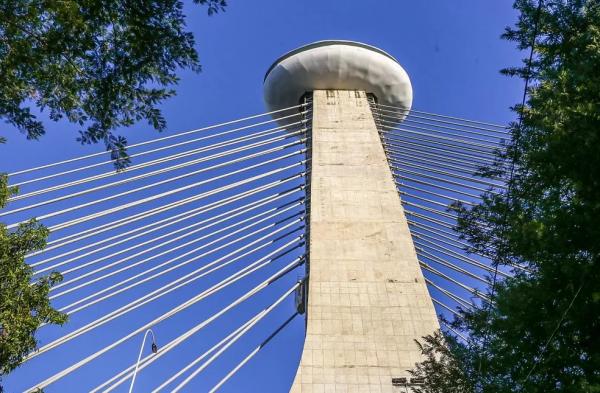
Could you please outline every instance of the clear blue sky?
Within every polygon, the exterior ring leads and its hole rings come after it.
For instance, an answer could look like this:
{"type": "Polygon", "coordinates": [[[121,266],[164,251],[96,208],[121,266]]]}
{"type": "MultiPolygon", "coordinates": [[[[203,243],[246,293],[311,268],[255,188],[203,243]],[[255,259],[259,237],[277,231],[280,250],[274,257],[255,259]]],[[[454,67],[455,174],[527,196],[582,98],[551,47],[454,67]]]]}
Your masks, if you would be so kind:
{"type": "MultiPolygon", "coordinates": [[[[513,23],[516,15],[509,1],[391,1],[366,2],[353,0],[337,1],[306,0],[301,2],[266,0],[249,2],[232,0],[226,12],[209,18],[202,7],[187,4],[188,25],[195,35],[203,69],[202,73],[181,72],[177,95],[162,106],[168,125],[169,134],[265,111],[262,96],[262,82],[265,71],[278,56],[301,45],[322,39],[343,39],[360,41],[380,47],[397,58],[410,75],[413,84],[415,109],[497,123],[506,123],[515,117],[508,107],[520,101],[523,87],[521,81],[499,75],[499,69],[517,64],[522,56],[512,45],[499,38],[505,26],[513,23]]],[[[303,321],[297,317],[274,341],[222,389],[227,392],[287,392],[295,373],[302,347],[303,321]]],[[[77,128],[65,123],[46,122],[48,134],[37,142],[28,141],[16,131],[5,125],[0,133],[8,138],[8,144],[0,146],[0,171],[9,172],[96,151],[102,146],[79,146],[75,140],[77,128]]],[[[53,364],[39,362],[21,368],[4,380],[7,393],[19,391],[48,376],[53,364]]],[[[90,380],[103,381],[111,364],[105,362],[97,368],[84,369],[65,382],[50,386],[46,392],[77,392],[83,386],[96,386],[90,380]]],[[[236,363],[219,363],[200,375],[187,391],[201,391],[212,385],[236,363]]],[[[174,359],[152,371],[139,374],[136,391],[145,391],[154,386],[153,375],[168,375],[178,368],[174,359]]],[[[121,132],[132,143],[152,138],[156,132],[141,124],[121,132]]],[[[69,366],[77,355],[79,346],[69,346],[55,361],[69,366]]],[[[118,355],[127,357],[126,365],[135,359],[141,336],[118,355]]],[[[185,347],[182,357],[192,357],[201,352],[198,348],[208,346],[210,341],[185,347]]],[[[253,344],[248,344],[247,351],[268,334],[266,329],[259,329],[253,344]]],[[[289,308],[278,316],[281,323],[289,313],[289,308]]],[[[217,337],[218,330],[207,337],[217,337]]],[[[124,325],[121,333],[128,331],[124,325]]]]}

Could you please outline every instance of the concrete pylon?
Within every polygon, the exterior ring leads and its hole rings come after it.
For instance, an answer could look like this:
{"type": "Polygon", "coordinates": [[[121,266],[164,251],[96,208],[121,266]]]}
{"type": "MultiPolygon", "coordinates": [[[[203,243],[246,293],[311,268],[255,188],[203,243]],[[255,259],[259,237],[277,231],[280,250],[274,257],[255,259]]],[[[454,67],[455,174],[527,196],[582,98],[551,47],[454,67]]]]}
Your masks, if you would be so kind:
{"type": "MultiPolygon", "coordinates": [[[[310,194],[309,279],[306,338],[299,368],[291,391],[295,393],[338,392],[402,392],[404,387],[394,386],[392,378],[410,377],[407,372],[422,357],[414,341],[440,327],[418,263],[408,226],[366,95],[379,90],[368,83],[363,88],[352,88],[356,82],[339,85],[344,73],[337,72],[331,89],[319,89],[319,80],[305,82],[316,87],[304,86],[297,89],[312,91],[312,149],[310,194]]],[[[401,86],[394,92],[378,93],[388,103],[396,97],[404,98],[404,107],[410,107],[412,89],[407,93],[406,86],[401,86]]],[[[274,92],[267,89],[282,89],[281,80],[270,80],[267,73],[265,96],[268,104],[274,92]]],[[[352,63],[355,59],[348,60],[342,49],[332,51],[342,57],[337,63],[352,63]]],[[[294,67],[278,71],[281,79],[293,77],[294,72],[282,73],[294,67]]],[[[379,66],[359,59],[356,64],[373,69],[379,66]]],[[[351,46],[350,57],[357,44],[337,43],[331,45],[351,46]]],[[[381,51],[375,53],[375,59],[386,62],[381,51]]],[[[306,54],[301,49],[290,56],[306,54]]],[[[371,47],[364,46],[364,50],[375,52],[371,47]]],[[[277,61],[285,66],[284,58],[277,61]]]]}

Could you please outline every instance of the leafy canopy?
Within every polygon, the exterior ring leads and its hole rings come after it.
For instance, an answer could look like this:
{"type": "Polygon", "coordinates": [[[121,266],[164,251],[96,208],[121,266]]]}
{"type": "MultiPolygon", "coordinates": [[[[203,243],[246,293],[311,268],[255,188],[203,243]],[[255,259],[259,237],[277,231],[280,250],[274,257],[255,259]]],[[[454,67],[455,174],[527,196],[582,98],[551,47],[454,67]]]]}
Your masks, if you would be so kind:
{"type": "MultiPolygon", "coordinates": [[[[182,2],[175,0],[6,0],[0,2],[0,118],[16,127],[30,139],[39,139],[46,131],[36,112],[47,110],[51,120],[66,119],[80,127],[78,140],[85,144],[103,142],[119,168],[127,167],[126,139],[113,134],[114,130],[144,120],[160,132],[167,125],[157,105],[174,94],[172,87],[179,81],[176,72],[180,67],[198,71],[200,67],[192,33],[186,31],[182,2]]],[[[67,317],[51,307],[48,297],[49,289],[63,278],[58,272],[39,278],[31,285],[33,270],[25,261],[25,255],[45,248],[48,230],[33,219],[11,232],[0,222],[0,358],[0,376],[8,373],[20,364],[24,357],[38,346],[34,333],[42,323],[63,324],[67,317]]],[[[7,176],[0,173],[0,208],[4,207],[9,197],[18,191],[8,185],[7,176]]],[[[224,11],[226,0],[193,0],[198,4],[207,6],[209,15],[224,11]]],[[[7,141],[0,137],[0,144],[7,141]]]]}
{"type": "MultiPolygon", "coordinates": [[[[63,324],[66,320],[66,315],[55,310],[50,304],[48,294],[50,287],[62,280],[62,276],[55,272],[47,276],[36,279],[35,284],[31,285],[33,270],[25,261],[25,255],[31,252],[43,250],[49,230],[34,220],[19,225],[16,231],[9,232],[4,225],[0,225],[0,293],[0,376],[8,373],[18,366],[26,355],[37,347],[37,343],[34,333],[42,323],[63,324]]],[[[16,188],[7,186],[7,179],[5,175],[0,175],[0,208],[4,207],[8,198],[17,192],[16,188]]]]}
{"type": "MultiPolygon", "coordinates": [[[[501,176],[507,178],[510,194],[488,193],[481,204],[471,209],[459,207],[458,232],[473,246],[468,250],[489,256],[497,264],[526,264],[531,273],[517,272],[515,277],[496,284],[493,296],[495,302],[473,311],[464,311],[454,325],[468,332],[471,340],[457,353],[476,392],[600,392],[600,249],[600,28],[600,2],[596,0],[544,0],[538,12],[538,0],[516,0],[513,6],[521,12],[516,26],[507,29],[503,37],[516,43],[519,49],[529,49],[535,36],[533,60],[529,69],[526,58],[522,66],[503,70],[506,75],[530,79],[531,85],[525,106],[513,108],[522,118],[521,123],[512,125],[513,141],[493,166],[482,170],[486,176],[501,176]]],[[[432,379],[437,372],[430,367],[432,379]]]]}
{"type": "MultiPolygon", "coordinates": [[[[120,169],[130,163],[126,153],[126,139],[113,134],[114,129],[130,126],[139,121],[146,121],[154,128],[160,131],[165,129],[166,123],[157,105],[174,94],[173,85],[179,81],[176,72],[180,67],[200,71],[198,55],[194,47],[194,37],[186,28],[182,0],[3,0],[0,5],[0,117],[16,127],[30,139],[37,139],[45,133],[44,125],[32,109],[47,110],[51,119],[57,121],[64,118],[80,127],[78,140],[85,144],[103,142],[120,169]]],[[[225,9],[226,0],[193,0],[207,6],[209,15],[225,9]]]]}

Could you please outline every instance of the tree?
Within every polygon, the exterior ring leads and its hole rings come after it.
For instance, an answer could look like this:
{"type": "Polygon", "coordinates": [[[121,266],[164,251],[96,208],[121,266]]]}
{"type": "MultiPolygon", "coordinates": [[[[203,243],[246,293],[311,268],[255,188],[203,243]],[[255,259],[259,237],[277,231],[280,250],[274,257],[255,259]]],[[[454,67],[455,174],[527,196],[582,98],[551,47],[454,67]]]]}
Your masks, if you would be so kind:
{"type": "Polygon", "coordinates": [[[431,335],[423,337],[423,343],[415,341],[424,358],[422,362],[418,364],[414,370],[410,370],[410,374],[416,378],[422,378],[425,382],[423,386],[417,385],[412,388],[413,392],[418,393],[474,393],[475,391],[471,381],[473,380],[473,371],[462,355],[469,355],[463,346],[461,346],[457,340],[450,336],[444,337],[440,330],[431,335]]]}
{"type": "MultiPolygon", "coordinates": [[[[158,131],[165,130],[166,122],[157,105],[174,94],[172,86],[178,82],[177,69],[182,68],[200,71],[198,55],[194,47],[194,36],[186,30],[182,2],[178,0],[4,0],[0,4],[0,117],[16,127],[30,139],[39,139],[45,132],[44,125],[33,112],[30,105],[48,111],[50,119],[57,121],[64,118],[80,127],[78,140],[85,144],[104,142],[119,169],[127,166],[129,161],[126,151],[127,140],[112,133],[116,128],[130,126],[139,121],[146,121],[158,131]]],[[[196,4],[207,5],[209,15],[225,9],[226,0],[193,0],[196,4]]]]}
{"type": "MultiPolygon", "coordinates": [[[[13,232],[9,232],[4,225],[0,225],[0,289],[0,377],[8,373],[18,366],[26,355],[36,348],[35,332],[42,323],[61,324],[66,321],[66,315],[59,312],[52,307],[48,298],[49,288],[62,280],[62,276],[56,272],[38,279],[31,285],[33,270],[25,261],[25,254],[43,249],[45,245],[48,233],[47,229],[33,219],[21,225],[13,232]]],[[[3,174],[0,178],[0,208],[4,207],[8,198],[17,192],[16,188],[7,186],[7,177],[3,174]]]]}
{"type": "Polygon", "coordinates": [[[459,218],[457,229],[472,246],[467,250],[489,256],[495,264],[520,264],[528,266],[529,272],[515,271],[515,277],[495,284],[490,294],[495,301],[473,311],[463,311],[453,325],[470,333],[470,342],[461,347],[469,350],[468,364],[477,367],[478,373],[472,382],[476,392],[600,392],[600,255],[600,95],[600,3],[596,0],[545,1],[517,0],[513,6],[521,12],[516,27],[507,29],[503,37],[516,43],[519,49],[530,49],[534,38],[532,62],[525,58],[523,66],[503,70],[506,75],[529,79],[530,87],[525,105],[514,107],[522,122],[512,124],[513,138],[505,153],[499,154],[495,165],[480,171],[485,176],[501,176],[507,179],[509,192],[503,193],[488,192],[481,204],[471,209],[458,205],[459,218]]]}
{"type": "MultiPolygon", "coordinates": [[[[78,141],[85,144],[103,142],[119,170],[129,164],[125,138],[113,134],[114,130],[144,120],[160,132],[165,128],[166,122],[157,106],[175,93],[171,88],[179,81],[175,71],[181,68],[201,71],[192,33],[186,31],[182,2],[177,0],[59,0],[7,0],[0,2],[0,117],[23,132],[28,139],[38,139],[45,133],[44,125],[31,108],[48,111],[50,119],[57,121],[63,118],[80,126],[78,141]]],[[[49,289],[63,278],[56,272],[38,279],[31,286],[33,271],[25,261],[25,254],[45,248],[48,229],[33,219],[11,232],[0,222],[0,358],[0,377],[19,365],[25,356],[37,347],[35,332],[42,323],[63,324],[67,317],[51,307],[48,297],[49,289]]],[[[0,209],[5,206],[9,197],[18,191],[13,187],[9,187],[6,174],[0,174],[0,209]]],[[[207,6],[209,16],[226,8],[226,0],[193,0],[197,4],[207,6]]],[[[7,141],[0,137],[0,144],[7,141]]]]}

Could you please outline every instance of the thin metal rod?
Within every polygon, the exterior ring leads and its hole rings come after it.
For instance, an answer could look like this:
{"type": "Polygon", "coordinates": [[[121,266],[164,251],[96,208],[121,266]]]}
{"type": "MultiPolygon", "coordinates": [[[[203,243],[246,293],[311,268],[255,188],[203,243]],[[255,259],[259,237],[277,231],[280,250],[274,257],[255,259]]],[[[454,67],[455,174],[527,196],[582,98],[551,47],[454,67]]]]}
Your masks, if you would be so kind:
{"type": "Polygon", "coordinates": [[[481,298],[487,301],[491,301],[487,296],[483,294],[478,290],[472,287],[470,287],[460,282],[432,267],[424,263],[420,263],[420,266],[424,269],[436,275],[437,276],[442,278],[453,283],[476,296],[481,298]]]}
{"type": "Polygon", "coordinates": [[[486,154],[481,154],[477,152],[473,152],[465,153],[465,151],[469,151],[469,149],[451,149],[448,145],[437,143],[433,147],[431,144],[421,143],[426,141],[411,139],[404,139],[380,133],[380,138],[385,149],[387,150],[401,147],[406,148],[410,147],[413,150],[421,152],[423,151],[430,152],[430,151],[435,152],[439,156],[455,158],[460,157],[464,160],[470,160],[471,162],[478,163],[482,166],[488,166],[494,164],[494,156],[486,154]]]}
{"type": "MultiPolygon", "coordinates": [[[[500,188],[505,189],[506,185],[498,183],[489,182],[479,178],[464,176],[454,173],[436,169],[426,167],[421,165],[403,162],[396,161],[395,164],[411,168],[418,169],[431,172],[445,176],[462,180],[485,185],[496,188],[500,188]]],[[[393,169],[398,169],[400,168],[390,165],[393,169]]]]}
{"type": "MultiPolygon", "coordinates": [[[[425,238],[456,249],[466,252],[463,247],[465,247],[453,238],[451,241],[446,241],[447,237],[443,235],[437,234],[438,233],[430,234],[424,233],[419,231],[419,229],[414,229],[410,232],[414,234],[416,238],[425,238]]],[[[483,256],[476,254],[483,258],[490,259],[483,256]]]]}
{"type": "Polygon", "coordinates": [[[296,312],[290,317],[281,325],[258,346],[253,350],[239,363],[208,392],[210,393],[214,393],[234,375],[249,361],[262,349],[271,341],[271,339],[281,332],[298,314],[298,312],[296,312]]]}
{"type": "MultiPolygon", "coordinates": [[[[52,250],[99,234],[152,216],[195,201],[186,199],[173,202],[172,203],[131,215],[115,221],[69,235],[60,238],[49,242],[46,248],[43,251],[32,253],[25,256],[28,257],[52,250]]],[[[136,231],[145,229],[150,226],[158,224],[193,213],[200,212],[204,213],[259,193],[267,190],[272,189],[305,176],[305,171],[261,186],[256,186],[249,190],[244,191],[208,204],[168,217],[145,226],[141,226],[122,234],[124,236],[136,231]]],[[[300,189],[304,188],[304,185],[299,185],[300,189]]],[[[51,232],[56,228],[50,227],[51,232]]],[[[286,189],[280,193],[288,192],[286,189]]],[[[112,240],[115,236],[107,238],[112,240]]]]}
{"type": "Polygon", "coordinates": [[[406,141],[411,142],[415,141],[445,147],[451,149],[450,151],[457,151],[470,152],[476,154],[476,157],[486,158],[492,160],[494,159],[494,154],[492,150],[483,150],[471,146],[450,144],[444,141],[437,140],[434,138],[430,139],[418,138],[410,135],[393,132],[386,132],[380,132],[380,134],[385,139],[393,141],[402,142],[406,141]]]}
{"type": "MultiPolygon", "coordinates": [[[[457,147],[465,146],[469,146],[485,152],[492,152],[501,147],[495,145],[473,142],[469,140],[461,138],[451,137],[445,136],[441,131],[437,131],[437,135],[433,133],[428,132],[424,132],[418,131],[404,127],[397,127],[385,126],[385,129],[381,132],[386,133],[390,133],[394,135],[398,134],[403,135],[407,133],[421,137],[431,138],[434,140],[441,140],[445,141],[458,143],[457,147]]],[[[418,127],[411,127],[417,129],[421,129],[418,127]]]]}
{"type": "MultiPolygon", "coordinates": [[[[471,206],[475,206],[476,204],[472,202],[467,201],[457,198],[427,190],[417,187],[411,186],[400,182],[399,187],[402,188],[406,188],[425,193],[429,195],[437,196],[438,197],[452,201],[458,202],[471,206]]],[[[412,196],[412,194],[403,191],[399,191],[405,195],[412,196]]]]}
{"type": "MultiPolygon", "coordinates": [[[[292,288],[287,291],[271,305],[267,308],[263,310],[259,317],[226,344],[222,347],[213,355],[172,390],[171,393],[175,393],[179,392],[196,376],[205,369],[225,351],[232,345],[236,343],[241,337],[262,319],[271,311],[298,288],[299,283],[296,283],[292,288]]],[[[209,392],[213,392],[227,380],[227,378],[234,374],[230,373],[214,387],[209,392]]],[[[242,366],[236,366],[235,370],[239,369],[242,366]]],[[[253,351],[255,354],[260,348],[259,346],[258,350],[253,351]]],[[[244,365],[248,361],[245,359],[244,365]]]]}
{"type": "MultiPolygon", "coordinates": [[[[439,124],[440,122],[433,119],[429,119],[414,115],[409,115],[403,118],[379,112],[380,120],[383,119],[387,122],[395,124],[400,123],[406,124],[409,127],[418,127],[411,124],[413,123],[422,126],[426,126],[421,128],[437,132],[440,129],[452,131],[456,131],[458,133],[453,133],[444,131],[446,134],[459,136],[484,142],[495,143],[499,143],[509,138],[510,134],[499,135],[494,135],[483,132],[481,128],[476,127],[466,128],[460,128],[443,125],[441,124],[449,124],[446,122],[439,124]],[[475,135],[478,137],[472,137],[469,135],[475,135]],[[428,120],[426,121],[419,121],[421,120],[428,120]],[[434,127],[433,129],[427,127],[434,127]]],[[[464,127],[466,125],[460,125],[460,127],[464,127]]]]}
{"type": "Polygon", "coordinates": [[[469,341],[465,336],[460,333],[447,323],[443,321],[442,320],[442,324],[456,336],[458,337],[466,343],[469,343],[469,341]]]}
{"type": "MultiPolygon", "coordinates": [[[[437,184],[418,179],[413,178],[397,174],[394,174],[394,177],[402,180],[427,186],[437,189],[451,192],[452,193],[459,194],[465,196],[470,197],[476,200],[481,200],[481,195],[473,194],[463,191],[454,189],[437,184]]],[[[406,182],[395,180],[395,184],[399,186],[406,186],[406,182]]]]}
{"type": "MultiPolygon", "coordinates": [[[[429,240],[425,238],[420,238],[414,241],[420,246],[425,247],[434,251],[456,259],[483,270],[484,270],[494,274],[495,270],[489,266],[483,263],[458,253],[446,247],[440,245],[429,240]],[[425,242],[426,244],[421,243],[425,242]]],[[[510,275],[500,271],[497,273],[506,277],[510,277],[510,275]]]]}
{"type": "Polygon", "coordinates": [[[399,190],[398,192],[401,196],[402,195],[432,204],[445,208],[449,208],[451,204],[447,204],[436,201],[413,194],[409,194],[405,192],[399,190]]]}
{"type": "Polygon", "coordinates": [[[423,205],[407,201],[402,201],[400,202],[404,205],[412,206],[417,208],[443,217],[448,218],[454,221],[456,220],[456,216],[428,207],[423,205]]]}
{"type": "Polygon", "coordinates": [[[501,131],[494,129],[489,129],[485,127],[474,126],[469,124],[447,121],[419,115],[410,112],[403,120],[397,111],[392,111],[381,108],[375,108],[375,110],[379,116],[387,117],[402,121],[414,121],[413,118],[416,119],[430,121],[435,123],[424,123],[422,124],[459,131],[483,136],[487,136],[491,138],[505,139],[511,137],[509,130],[501,131]],[[480,131],[488,131],[498,135],[490,135],[480,131]],[[445,124],[457,127],[447,127],[436,124],[445,124]],[[467,127],[467,130],[463,129],[467,127]],[[478,130],[476,131],[470,131],[472,130],[478,130]]]}
{"type": "MultiPolygon", "coordinates": [[[[262,214],[268,216],[252,222],[252,218],[250,218],[231,224],[208,234],[193,239],[161,252],[152,255],[137,262],[129,264],[123,268],[111,272],[107,274],[59,293],[50,297],[52,299],[63,295],[90,284],[140,265],[211,237],[215,235],[236,227],[247,222],[251,223],[227,234],[202,245],[187,252],[180,254],[169,262],[175,261],[233,236],[280,214],[302,205],[304,202],[299,202],[273,213],[274,208],[255,217],[259,219],[262,214]]],[[[109,263],[109,264],[83,274],[80,274],[51,288],[50,292],[68,285],[105,270],[118,265],[182,239],[193,235],[226,220],[226,219],[206,225],[201,222],[199,227],[182,235],[175,237],[164,242],[152,241],[145,242],[136,247],[132,247],[123,252],[149,244],[154,244],[153,246],[142,250],[123,258],[109,263]]],[[[195,257],[196,258],[204,257],[230,245],[243,240],[250,236],[275,226],[278,222],[261,228],[251,233],[234,239],[234,240],[195,257]]],[[[85,263],[64,271],[62,274],[65,275],[89,266],[97,264],[107,259],[111,259],[113,255],[109,257],[102,257],[85,263]]],[[[298,212],[281,220],[282,222],[304,213],[298,212]]],[[[278,230],[278,232],[289,226],[289,224],[278,230]]],[[[168,234],[164,234],[162,238],[170,236],[168,234]]],[[[115,256],[121,253],[114,253],[115,256]]]]}
{"type": "Polygon", "coordinates": [[[421,222],[417,222],[409,219],[407,219],[408,225],[413,225],[426,231],[433,233],[439,234],[443,234],[448,239],[456,242],[460,244],[465,247],[469,247],[469,244],[458,239],[459,234],[456,232],[446,231],[429,225],[421,222]]]}
{"type": "Polygon", "coordinates": [[[433,287],[454,301],[458,304],[468,309],[472,309],[473,307],[468,301],[453,293],[439,286],[432,281],[427,278],[425,278],[425,280],[426,284],[433,287]]]}
{"type": "MultiPolygon", "coordinates": [[[[283,235],[268,239],[282,231],[273,232],[236,250],[218,258],[211,262],[203,265],[160,288],[164,293],[155,290],[150,294],[144,296],[145,299],[150,295],[154,296],[152,300],[159,298],[179,288],[233,264],[274,244],[302,228],[298,228],[283,235]],[[246,249],[259,243],[266,239],[268,240],[232,258],[231,257],[246,249]]],[[[142,279],[138,278],[172,263],[173,259],[167,261],[158,266],[133,276],[109,287],[103,289],[61,308],[60,311],[70,315],[136,287],[193,262],[199,258],[194,257],[142,279]],[[135,282],[117,290],[114,289],[131,281],[135,282]],[[106,292],[110,293],[100,297],[96,297],[106,292]],[[94,299],[86,303],[89,299],[94,299]]],[[[296,237],[258,261],[243,268],[235,274],[240,274],[273,255],[289,247],[292,247],[271,260],[275,260],[302,246],[305,238],[301,235],[296,237]]],[[[122,315],[138,307],[123,310],[117,317],[122,315]]]]}
{"type": "Polygon", "coordinates": [[[477,280],[487,285],[489,283],[486,279],[482,278],[477,275],[466,270],[456,265],[444,260],[440,258],[435,258],[430,255],[426,255],[423,253],[416,253],[423,258],[448,268],[454,271],[469,277],[477,280]]]}
{"type": "MultiPolygon", "coordinates": [[[[112,170],[101,174],[105,177],[115,175],[172,160],[227,146],[236,143],[282,132],[286,132],[287,127],[303,124],[305,122],[301,120],[286,125],[272,128],[265,130],[257,130],[250,134],[193,149],[177,153],[157,159],[147,161],[143,163],[130,166],[121,171],[112,170]]],[[[131,158],[137,157],[181,146],[219,136],[221,136],[249,128],[255,127],[257,125],[250,125],[216,134],[190,140],[150,150],[128,156],[131,158]]],[[[109,164],[115,160],[107,161],[88,165],[44,176],[14,184],[16,186],[20,186],[69,174],[109,164]]]]}
{"type": "MultiPolygon", "coordinates": [[[[437,129],[426,127],[417,126],[410,124],[403,123],[403,127],[401,128],[396,126],[398,122],[386,120],[385,118],[381,118],[380,121],[388,124],[383,124],[384,130],[395,129],[393,130],[409,131],[414,133],[422,131],[427,131],[424,135],[437,137],[445,139],[447,138],[467,144],[473,144],[474,146],[485,147],[494,149],[501,147],[497,141],[488,140],[467,135],[459,135],[437,129]],[[442,136],[435,135],[437,134],[442,136]],[[436,134],[429,134],[434,133],[436,134]]],[[[420,124],[427,124],[409,119],[408,122],[420,124]]]]}
{"type": "MultiPolygon", "coordinates": [[[[41,347],[35,351],[28,354],[24,361],[29,360],[40,355],[117,318],[157,299],[204,276],[209,273],[205,273],[195,277],[191,274],[184,276],[186,280],[184,281],[177,280],[177,286],[170,283],[147,294],[91,322],[41,347]]],[[[175,307],[168,312],[155,319],[143,327],[132,333],[124,340],[118,342],[115,346],[136,334],[145,330],[187,308],[201,300],[213,294],[274,261],[278,258],[273,256],[279,253],[289,245],[296,241],[295,239],[283,246],[282,246],[251,264],[227,277],[207,289],[175,307]]],[[[101,355],[105,350],[92,358],[88,357],[88,362],[101,355]]],[[[292,264],[298,263],[295,260],[292,264]]]]}
{"type": "MultiPolygon", "coordinates": [[[[157,360],[170,349],[178,345],[189,337],[202,329],[227,312],[262,290],[303,263],[302,259],[298,258],[241,296],[233,301],[216,313],[166,345],[162,349],[156,356],[144,359],[140,368],[143,368],[157,360]]],[[[56,375],[43,382],[42,388],[48,385],[47,381],[54,382],[55,376],[61,377],[71,372],[113,348],[128,340],[131,334],[142,328],[140,328],[135,331],[95,353],[91,355],[67,369],[63,371],[64,375],[56,375]]],[[[91,393],[100,391],[107,392],[111,391],[129,378],[132,372],[133,366],[129,366],[126,372],[119,373],[125,376],[107,389],[106,387],[107,383],[102,384],[91,391],[91,393]]],[[[152,326],[161,321],[167,315],[181,311],[181,305],[175,308],[143,326],[152,326]]],[[[195,301],[189,305],[196,303],[200,295],[197,296],[187,301],[195,301]]]]}
{"type": "MultiPolygon", "coordinates": [[[[431,159],[439,161],[442,155],[429,152],[428,149],[402,146],[397,144],[386,144],[386,152],[392,153],[396,155],[401,156],[408,153],[409,154],[418,155],[418,157],[424,156],[431,159]]],[[[484,163],[475,161],[472,157],[469,159],[458,158],[444,155],[444,161],[453,162],[459,165],[464,165],[471,166],[478,169],[487,165],[484,163]]]]}
{"type": "MultiPolygon", "coordinates": [[[[289,110],[306,106],[306,104],[299,104],[291,107],[269,112],[267,112],[217,124],[180,133],[160,138],[157,138],[147,141],[129,145],[129,149],[136,147],[187,135],[200,132],[241,122],[289,110]]],[[[82,160],[85,159],[104,155],[110,153],[106,151],[95,153],[57,162],[52,163],[36,167],[9,173],[9,177],[55,166],[82,160]]],[[[274,122],[280,119],[274,119],[268,121],[270,122],[274,122]]]]}
{"type": "MultiPolygon", "coordinates": [[[[480,124],[498,128],[506,131],[507,127],[503,125],[501,125],[472,120],[456,117],[445,115],[436,114],[434,113],[421,111],[413,109],[409,109],[382,104],[378,103],[377,105],[381,107],[387,108],[391,108],[396,110],[406,112],[415,113],[442,118],[460,121],[467,122],[475,124],[480,124]]],[[[500,132],[506,132],[504,131],[497,131],[500,132]]]]}
{"type": "MultiPolygon", "coordinates": [[[[55,228],[54,230],[60,229],[87,221],[148,202],[193,188],[236,174],[261,166],[297,155],[302,153],[302,150],[250,166],[249,166],[217,176],[158,194],[131,202],[109,209],[66,222],[55,228]]],[[[36,219],[41,220],[53,217],[75,210],[80,210],[89,206],[95,204],[109,200],[122,195],[116,194],[111,196],[82,204],[40,216],[36,219]]],[[[303,165],[305,161],[300,161],[294,164],[256,176],[252,177],[240,182],[233,183],[221,188],[222,189],[232,188],[259,178],[288,170],[299,165],[303,165]]],[[[200,195],[209,196],[221,189],[214,189],[214,190],[190,198],[196,198],[200,195]]],[[[21,223],[21,222],[6,226],[9,229],[13,229],[21,223]]]]}
{"type": "Polygon", "coordinates": [[[480,167],[472,163],[460,163],[460,164],[449,162],[450,163],[440,162],[440,156],[433,160],[429,159],[429,158],[414,154],[411,152],[400,152],[389,149],[391,150],[387,150],[390,160],[406,160],[410,162],[414,162],[419,164],[423,164],[444,169],[450,169],[471,175],[473,175],[480,167]]]}
{"type": "MultiPolygon", "coordinates": [[[[410,169],[401,168],[394,166],[390,165],[390,168],[403,173],[407,173],[411,175],[425,177],[425,178],[449,184],[453,184],[453,185],[477,191],[484,192],[484,193],[490,191],[489,189],[475,186],[471,184],[461,183],[452,180],[423,173],[410,170],[410,169]]],[[[468,179],[471,183],[471,179],[468,179]]]]}
{"type": "MultiPolygon", "coordinates": [[[[428,236],[450,246],[458,249],[465,252],[465,247],[469,247],[468,244],[452,237],[439,232],[432,229],[425,228],[417,223],[413,225],[419,229],[414,231],[416,234],[420,234],[424,236],[428,236]],[[424,230],[434,235],[429,235],[425,233],[419,232],[420,230],[424,230]],[[439,238],[432,237],[434,236],[439,236],[439,238]],[[446,240],[440,240],[444,238],[446,240]]],[[[482,255],[476,254],[484,258],[489,259],[482,255]]]]}
{"type": "Polygon", "coordinates": [[[405,213],[405,214],[416,217],[422,220],[427,220],[425,221],[431,222],[449,229],[454,230],[454,225],[450,223],[427,216],[421,214],[414,211],[404,209],[405,213]]]}
{"type": "MultiPolygon", "coordinates": [[[[52,299],[59,297],[84,287],[146,263],[157,258],[208,238],[210,234],[197,238],[167,250],[143,259],[139,261],[126,266],[63,291],[50,297],[52,299]]],[[[119,260],[113,262],[91,271],[77,276],[51,288],[51,290],[58,289],[76,282],[115,266],[122,264],[127,261],[163,246],[161,243],[119,260]]],[[[269,217],[257,221],[210,242],[204,243],[200,246],[181,254],[167,262],[171,263],[192,254],[237,234],[279,214],[279,212],[269,217]]],[[[196,256],[190,261],[194,261],[212,254],[216,252],[276,226],[279,223],[271,223],[241,237],[237,237],[230,241],[196,256]]],[[[241,248],[242,250],[271,235],[281,232],[299,222],[304,218],[300,218],[279,228],[271,233],[251,243],[247,244],[241,248]]],[[[283,219],[285,220],[297,217],[302,213],[297,213],[283,219]]],[[[78,266],[69,270],[66,274],[80,269],[82,267],[78,266]]],[[[179,240],[184,236],[169,240],[169,244],[174,241],[179,240]]],[[[161,267],[168,263],[162,262],[161,267]]]]}
{"type": "MultiPolygon", "coordinates": [[[[160,385],[153,390],[152,393],[156,393],[160,392],[167,386],[187,371],[196,364],[208,356],[215,351],[224,344],[226,343],[233,337],[252,322],[252,321],[256,319],[256,316],[254,316],[241,325],[202,354],[193,361],[184,367],[174,374],[160,385]]],[[[121,372],[102,385],[95,389],[100,389],[107,385],[111,383],[120,377],[122,377],[127,372],[121,372]]]]}
{"type": "MultiPolygon", "coordinates": [[[[292,134],[272,138],[241,147],[236,148],[203,157],[178,164],[155,170],[124,179],[75,192],[71,192],[65,195],[23,207],[0,214],[0,216],[18,212],[53,203],[87,194],[104,189],[121,185],[184,168],[245,151],[279,142],[290,138],[292,134]]],[[[59,185],[22,195],[23,199],[32,196],[40,195],[45,193],[62,189],[107,177],[113,176],[116,172],[109,172],[97,177],[93,177],[59,185]]],[[[303,139],[282,145],[265,149],[228,161],[233,163],[257,157],[303,143],[303,139]]],[[[199,173],[199,171],[193,171],[171,178],[176,180],[190,176],[199,173]]],[[[203,171],[215,168],[214,165],[203,169],[203,171]]],[[[220,163],[221,167],[227,163],[220,163]]]]}
{"type": "MultiPolygon", "coordinates": [[[[62,259],[59,265],[54,265],[53,268],[69,263],[123,243],[127,243],[137,238],[186,220],[190,219],[226,204],[211,207],[207,209],[203,206],[184,213],[169,217],[163,220],[159,221],[160,225],[155,222],[145,226],[141,229],[151,228],[142,232],[139,228],[107,238],[100,241],[91,243],[79,248],[68,251],[35,263],[29,264],[32,268],[58,259],[62,259]],[[81,251],[106,243],[110,243],[104,246],[98,247],[85,253],[81,251]],[[65,257],[75,253],[77,256],[66,260],[62,260],[65,257]],[[128,234],[139,232],[134,235],[127,237],[128,234]]],[[[300,190],[303,186],[298,186],[293,188],[290,192],[273,194],[254,202],[248,203],[198,222],[195,225],[205,224],[223,217],[230,219],[229,217],[235,217],[241,214],[246,213],[266,204],[282,198],[296,191],[300,190]]],[[[169,232],[172,235],[182,230],[181,229],[169,232]]],[[[41,271],[37,271],[33,274],[41,273],[41,271]]]]}
{"type": "Polygon", "coordinates": [[[449,311],[457,317],[461,316],[460,315],[458,312],[453,309],[435,298],[432,297],[432,301],[445,309],[449,311]]]}

